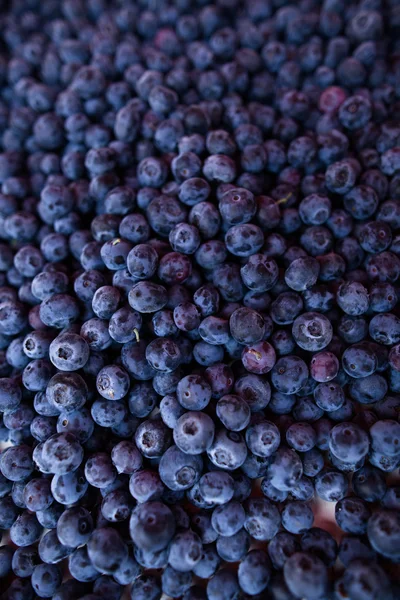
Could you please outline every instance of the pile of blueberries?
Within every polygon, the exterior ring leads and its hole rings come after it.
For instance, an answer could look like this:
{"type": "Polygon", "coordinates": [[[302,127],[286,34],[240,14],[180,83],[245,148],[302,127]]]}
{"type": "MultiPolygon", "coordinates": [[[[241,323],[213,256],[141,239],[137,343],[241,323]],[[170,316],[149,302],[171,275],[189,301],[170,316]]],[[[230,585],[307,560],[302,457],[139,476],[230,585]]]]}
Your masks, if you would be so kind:
{"type": "Polygon", "coordinates": [[[399,600],[400,522],[400,309],[400,9],[399,0],[11,0],[0,4],[0,539],[0,600],[161,600],[399,600]],[[319,517],[321,501],[333,504],[337,527],[319,517]]]}

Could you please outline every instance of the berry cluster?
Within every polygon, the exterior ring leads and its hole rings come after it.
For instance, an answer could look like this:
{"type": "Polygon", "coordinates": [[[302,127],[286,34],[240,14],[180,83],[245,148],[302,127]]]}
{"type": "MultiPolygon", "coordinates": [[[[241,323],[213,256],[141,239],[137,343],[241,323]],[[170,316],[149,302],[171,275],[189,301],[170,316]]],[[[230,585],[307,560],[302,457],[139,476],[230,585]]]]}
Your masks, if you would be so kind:
{"type": "Polygon", "coordinates": [[[129,596],[133,600],[399,600],[396,566],[400,561],[400,488],[394,477],[400,466],[400,10],[398,0],[11,0],[0,7],[0,371],[0,600],[117,600],[129,596]],[[336,536],[313,524],[317,499],[335,504],[336,536]]]}

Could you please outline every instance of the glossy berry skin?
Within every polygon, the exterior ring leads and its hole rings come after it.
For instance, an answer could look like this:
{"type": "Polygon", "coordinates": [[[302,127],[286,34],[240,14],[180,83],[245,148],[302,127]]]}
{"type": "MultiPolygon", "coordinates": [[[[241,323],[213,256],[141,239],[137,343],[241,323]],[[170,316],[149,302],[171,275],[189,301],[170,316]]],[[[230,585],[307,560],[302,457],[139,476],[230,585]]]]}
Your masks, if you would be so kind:
{"type": "Polygon", "coordinates": [[[117,474],[116,470],[114,467],[108,454],[101,452],[94,454],[92,454],[86,462],[84,469],[85,476],[89,484],[100,489],[112,484],[116,478],[117,474]]]}
{"type": "Polygon", "coordinates": [[[109,400],[119,400],[125,396],[128,392],[130,384],[129,374],[123,369],[115,365],[110,365],[103,368],[99,373],[96,380],[97,391],[104,397],[109,400]]]}
{"type": "Polygon", "coordinates": [[[44,510],[52,504],[53,500],[51,493],[49,480],[45,479],[32,479],[24,486],[24,500],[26,508],[32,512],[36,512],[40,510],[44,510]]]}
{"type": "Polygon", "coordinates": [[[268,478],[274,487],[281,491],[290,491],[296,484],[302,476],[303,470],[301,460],[294,450],[283,447],[277,450],[268,468],[268,478]]]}
{"type": "Polygon", "coordinates": [[[127,546],[117,532],[117,531],[111,528],[99,528],[94,531],[89,540],[87,545],[88,555],[94,567],[98,570],[104,573],[111,574],[116,571],[119,566],[127,556],[128,553],[127,546]],[[111,548],[114,548],[111,554],[111,548]]]}
{"type": "Polygon", "coordinates": [[[175,526],[173,516],[169,508],[165,505],[159,502],[148,502],[138,506],[132,513],[130,521],[130,534],[136,541],[135,543],[144,550],[148,549],[153,551],[161,550],[167,546],[174,534],[175,526]]]}
{"type": "Polygon", "coordinates": [[[352,423],[348,423],[344,422],[335,426],[330,433],[330,439],[329,446],[330,450],[334,456],[343,461],[349,463],[355,463],[365,456],[368,452],[369,448],[369,442],[367,434],[359,427],[352,423]]]}
{"type": "Polygon", "coordinates": [[[232,313],[229,323],[230,331],[233,338],[239,343],[245,345],[253,345],[262,340],[265,333],[265,325],[263,317],[260,314],[253,310],[248,308],[240,308],[232,313]]]}
{"type": "Polygon", "coordinates": [[[343,367],[347,374],[353,377],[358,378],[366,377],[374,372],[377,367],[377,360],[375,354],[367,347],[360,345],[353,345],[345,350],[343,354],[342,361],[343,367]]]}
{"type": "Polygon", "coordinates": [[[359,498],[344,498],[338,502],[335,508],[335,515],[337,522],[341,529],[347,532],[359,535],[365,533],[367,528],[367,523],[371,513],[370,512],[366,504],[359,498]]]}
{"type": "Polygon", "coordinates": [[[291,533],[295,534],[302,533],[311,528],[314,520],[313,512],[311,508],[307,503],[299,502],[290,502],[292,503],[287,503],[282,513],[282,523],[284,528],[291,533]]]}
{"type": "Polygon", "coordinates": [[[177,534],[173,539],[169,547],[169,553],[168,560],[170,565],[176,570],[182,572],[191,571],[201,558],[202,548],[201,541],[197,534],[189,530],[177,534]]]}
{"type": "Polygon", "coordinates": [[[242,362],[247,371],[260,375],[268,373],[273,368],[276,361],[276,353],[272,346],[267,342],[263,341],[246,347],[243,351],[242,356],[242,362]]]}
{"type": "Polygon", "coordinates": [[[306,381],[308,376],[308,369],[306,363],[299,357],[290,355],[278,359],[272,371],[271,378],[271,382],[276,390],[284,394],[292,394],[297,392],[302,388],[306,381]]]}
{"type": "Polygon", "coordinates": [[[35,567],[31,577],[32,586],[39,597],[48,597],[54,593],[61,583],[62,579],[60,569],[55,565],[49,565],[43,564],[35,567]]]}
{"type": "Polygon", "coordinates": [[[208,451],[208,456],[214,465],[225,470],[232,471],[241,466],[245,461],[247,454],[247,449],[244,440],[240,434],[236,432],[231,432],[225,429],[221,429],[216,432],[212,446],[208,451]]]}
{"type": "Polygon", "coordinates": [[[221,596],[220,590],[224,588],[224,594],[229,598],[233,598],[240,593],[240,589],[236,574],[227,568],[224,568],[219,570],[207,584],[207,595],[210,600],[218,600],[221,596]]]}
{"type": "Polygon", "coordinates": [[[252,550],[246,555],[245,559],[241,562],[238,573],[239,585],[244,592],[254,595],[261,592],[267,588],[270,576],[270,568],[267,555],[262,550],[252,550]]]}
{"type": "Polygon", "coordinates": [[[281,437],[277,426],[273,423],[263,419],[250,425],[246,432],[246,442],[251,452],[257,456],[264,457],[269,457],[278,449],[281,437]]]}
{"type": "Polygon", "coordinates": [[[34,514],[24,510],[13,523],[10,528],[10,538],[12,542],[18,546],[23,547],[28,546],[39,540],[40,536],[42,532],[42,528],[34,514]]]}
{"type": "Polygon", "coordinates": [[[159,418],[153,418],[142,422],[136,430],[135,435],[135,443],[142,455],[148,458],[153,458],[162,456],[165,451],[168,447],[170,443],[171,437],[169,430],[159,418]]]}
{"type": "Polygon", "coordinates": [[[289,427],[286,432],[286,439],[289,445],[293,448],[298,451],[305,452],[311,450],[315,445],[317,437],[315,432],[311,425],[307,423],[295,423],[289,427]]]}
{"type": "Polygon", "coordinates": [[[212,471],[202,476],[199,482],[199,489],[204,499],[215,504],[225,504],[231,500],[234,494],[234,481],[231,476],[227,473],[215,471],[212,471]]]}
{"type": "Polygon", "coordinates": [[[231,431],[239,431],[244,429],[249,424],[250,418],[250,409],[248,405],[241,397],[232,395],[226,395],[219,399],[217,403],[216,410],[217,416],[225,427],[231,431]]]}
{"type": "Polygon", "coordinates": [[[178,345],[171,339],[163,338],[164,339],[159,338],[149,344],[146,349],[146,358],[151,366],[158,371],[167,373],[175,370],[180,364],[182,360],[181,353],[178,345]]]}
{"type": "Polygon", "coordinates": [[[327,469],[321,471],[317,476],[315,482],[315,490],[318,496],[319,496],[324,500],[330,502],[336,502],[342,499],[346,495],[348,488],[348,482],[345,475],[338,471],[331,469],[327,469]]]}
{"type": "Polygon", "coordinates": [[[200,479],[202,466],[202,460],[199,456],[188,455],[184,454],[177,446],[170,446],[166,452],[164,452],[159,464],[159,472],[161,480],[169,489],[177,491],[190,488],[200,479]]]}
{"type": "Polygon", "coordinates": [[[327,588],[327,569],[321,560],[310,553],[296,552],[286,562],[284,568],[284,578],[289,590],[293,591],[297,590],[296,593],[307,594],[311,599],[315,599],[324,594],[327,588]]]}
{"type": "Polygon", "coordinates": [[[261,292],[270,290],[277,281],[279,273],[277,263],[272,259],[261,254],[255,253],[250,256],[240,270],[242,280],[246,287],[254,291],[261,292]]]}
{"type": "Polygon", "coordinates": [[[345,396],[342,387],[333,381],[325,383],[321,383],[315,388],[314,393],[314,398],[316,403],[319,407],[327,412],[331,412],[337,410],[343,406],[345,400],[345,396]]]}
{"type": "Polygon", "coordinates": [[[74,371],[80,369],[87,363],[89,356],[89,349],[88,345],[83,337],[74,333],[65,333],[58,336],[51,342],[49,350],[49,357],[54,366],[63,371],[74,371]]]}
{"type": "Polygon", "coordinates": [[[333,353],[325,351],[317,354],[312,358],[310,365],[310,375],[315,381],[323,383],[331,380],[335,378],[339,370],[339,362],[337,358],[333,353]]]}
{"type": "Polygon", "coordinates": [[[69,505],[79,501],[85,494],[88,488],[88,484],[82,470],[78,469],[76,471],[62,475],[55,475],[52,480],[51,484],[52,494],[56,501],[64,505],[69,505]]]}
{"type": "Polygon", "coordinates": [[[299,258],[293,261],[285,272],[285,281],[290,288],[296,291],[304,291],[312,287],[317,281],[320,269],[318,261],[311,257],[306,257],[304,258],[299,258]]]}
{"type": "Polygon", "coordinates": [[[323,349],[328,345],[332,338],[332,328],[327,318],[320,314],[316,313],[305,313],[294,320],[292,331],[293,336],[296,342],[302,349],[315,352],[323,349]]]}
{"type": "Polygon", "coordinates": [[[50,437],[45,443],[43,447],[43,458],[51,464],[52,471],[59,476],[75,470],[81,464],[83,457],[83,450],[74,435],[70,433],[57,433],[50,437]]]}
{"type": "Polygon", "coordinates": [[[215,429],[213,421],[206,413],[190,411],[183,414],[177,421],[173,430],[173,435],[175,443],[181,451],[187,454],[200,454],[208,450],[211,446],[213,442],[215,429]]]}
{"type": "Polygon", "coordinates": [[[400,453],[398,448],[399,442],[399,433],[398,422],[391,420],[382,420],[376,422],[370,429],[371,442],[372,448],[376,451],[388,456],[398,457],[400,453]]]}
{"type": "Polygon", "coordinates": [[[189,375],[180,380],[177,387],[177,398],[182,407],[191,410],[201,410],[205,408],[211,399],[211,389],[207,382],[203,378],[198,375],[189,375]]]}
{"type": "Polygon", "coordinates": [[[264,498],[255,498],[247,500],[246,509],[246,513],[245,528],[252,537],[260,541],[264,541],[272,539],[276,534],[280,527],[281,519],[279,512],[276,507],[268,500],[264,498]]]}

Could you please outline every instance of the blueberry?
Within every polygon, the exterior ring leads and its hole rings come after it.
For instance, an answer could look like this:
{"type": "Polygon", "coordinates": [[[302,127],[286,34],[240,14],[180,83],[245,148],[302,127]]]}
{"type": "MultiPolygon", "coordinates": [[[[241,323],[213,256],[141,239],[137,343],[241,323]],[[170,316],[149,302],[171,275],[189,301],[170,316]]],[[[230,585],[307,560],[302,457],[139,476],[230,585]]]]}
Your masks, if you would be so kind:
{"type": "MultiPolygon", "coordinates": [[[[146,210],[146,215],[150,226],[158,235],[164,238],[169,236],[169,234],[176,225],[184,221],[186,216],[186,210],[183,204],[171,196],[161,195],[153,199],[149,204],[146,210]]],[[[152,172],[158,173],[157,172],[153,165],[151,165],[152,172]]],[[[164,175],[160,182],[165,183],[164,175]]],[[[190,223],[198,226],[196,222],[190,223]]]]}
{"type": "Polygon", "coordinates": [[[125,521],[130,516],[133,505],[132,499],[128,491],[121,489],[117,489],[107,493],[104,497],[102,502],[101,509],[102,516],[108,521],[113,522],[118,522],[125,521]]]}
{"type": "Polygon", "coordinates": [[[343,498],[346,494],[348,489],[348,483],[346,477],[341,472],[331,469],[327,469],[320,472],[317,476],[315,482],[315,490],[318,496],[319,496],[324,500],[330,502],[337,502],[343,498]]]}
{"type": "Polygon", "coordinates": [[[135,472],[130,478],[129,486],[129,490],[134,499],[139,503],[160,499],[164,491],[164,487],[157,472],[143,469],[135,472]]]}
{"type": "Polygon", "coordinates": [[[294,450],[281,446],[273,456],[268,469],[268,478],[274,487],[281,491],[290,491],[297,483],[300,479],[303,473],[303,467],[300,458],[294,450]]]}
{"type": "Polygon", "coordinates": [[[280,527],[281,519],[279,512],[276,507],[269,500],[262,498],[255,498],[253,499],[249,499],[246,504],[246,517],[244,527],[253,538],[260,541],[271,540],[276,534],[280,527]]]}
{"type": "Polygon", "coordinates": [[[92,300],[92,308],[95,315],[101,319],[107,319],[111,318],[112,314],[117,310],[120,300],[120,294],[116,287],[110,286],[102,286],[96,290],[92,300]]]}
{"type": "Polygon", "coordinates": [[[137,279],[149,279],[156,271],[158,263],[158,256],[153,247],[148,244],[138,244],[128,253],[127,264],[129,272],[137,279]]]}
{"type": "Polygon", "coordinates": [[[24,511],[13,523],[10,528],[10,538],[12,542],[18,546],[23,547],[28,546],[39,540],[42,532],[42,527],[34,514],[27,511],[24,511]]]}
{"type": "Polygon", "coordinates": [[[27,509],[34,512],[47,509],[52,504],[53,500],[50,488],[50,480],[42,478],[44,479],[31,479],[25,486],[23,495],[25,504],[27,509]]]}
{"type": "Polygon", "coordinates": [[[46,398],[50,407],[54,407],[56,415],[60,411],[67,412],[71,412],[80,409],[85,403],[88,396],[88,391],[87,386],[84,380],[78,373],[72,372],[56,373],[50,380],[47,386],[46,393],[46,398]]]}
{"type": "Polygon", "coordinates": [[[243,364],[246,370],[259,375],[267,373],[272,370],[276,362],[276,356],[275,351],[269,342],[262,341],[248,346],[243,350],[242,359],[243,364]]]}
{"type": "Polygon", "coordinates": [[[119,400],[125,396],[128,392],[130,384],[130,381],[128,373],[120,367],[115,365],[108,365],[101,370],[98,375],[96,381],[96,387],[101,396],[109,400],[119,400]]]}
{"type": "Polygon", "coordinates": [[[37,519],[42,526],[47,529],[52,529],[56,528],[58,520],[62,513],[64,509],[62,505],[54,501],[48,508],[40,511],[36,512],[37,519]]]}
{"type": "Polygon", "coordinates": [[[400,455],[399,444],[399,425],[396,421],[387,419],[378,421],[371,427],[370,431],[371,445],[374,451],[382,453],[384,456],[397,457],[400,455]]]}
{"type": "MultiPolygon", "coordinates": [[[[0,518],[1,528],[4,529],[11,528],[14,524],[19,516],[20,512],[18,505],[14,501],[12,496],[6,496],[0,499],[0,518]]],[[[26,508],[24,506],[20,508],[26,508]]]]}
{"type": "Polygon", "coordinates": [[[301,547],[303,551],[312,553],[319,557],[328,567],[334,563],[338,554],[338,547],[336,542],[329,532],[326,531],[317,527],[313,527],[306,532],[301,536],[301,547]]]}
{"type": "Polygon", "coordinates": [[[282,524],[285,529],[291,533],[295,534],[302,533],[311,528],[314,520],[313,512],[310,506],[304,502],[288,502],[286,505],[282,513],[282,524]]]}
{"type": "Polygon", "coordinates": [[[99,573],[92,564],[91,560],[88,555],[87,546],[82,546],[73,551],[73,552],[69,557],[68,566],[70,572],[74,579],[80,582],[90,582],[98,578],[99,573]]]}
{"type": "Polygon", "coordinates": [[[362,589],[366,582],[372,593],[378,592],[378,588],[384,595],[391,595],[389,579],[388,581],[384,571],[374,562],[367,561],[365,556],[358,557],[351,563],[346,571],[346,574],[338,583],[342,589],[346,591],[346,593],[358,594],[359,592],[363,593],[362,589]],[[370,568],[368,568],[368,564],[370,564],[370,568]]]}
{"type": "MultiPolygon", "coordinates": [[[[94,423],[103,427],[115,428],[122,424],[125,418],[127,418],[127,411],[123,402],[116,401],[111,405],[105,400],[98,399],[94,402],[91,408],[91,428],[94,429],[94,423]]],[[[82,432],[85,436],[85,442],[90,438],[86,439],[86,435],[84,431],[82,432]]]]}
{"type": "Polygon", "coordinates": [[[208,455],[212,463],[216,466],[225,470],[234,470],[242,465],[246,459],[247,449],[244,441],[241,435],[235,432],[230,432],[224,429],[220,429],[215,435],[213,444],[208,451],[208,455]]]}
{"type": "Polygon", "coordinates": [[[294,321],[292,331],[293,336],[296,342],[302,349],[315,352],[323,349],[329,344],[332,338],[332,327],[328,319],[324,315],[310,312],[312,313],[304,313],[294,321]]]}
{"type": "Polygon", "coordinates": [[[399,324],[396,317],[391,313],[383,313],[374,316],[370,322],[369,329],[371,337],[377,342],[384,345],[396,344],[399,333],[399,324]]]}
{"type": "Polygon", "coordinates": [[[180,572],[186,572],[191,571],[201,558],[202,554],[202,545],[200,539],[197,534],[189,530],[176,534],[172,540],[169,547],[169,555],[168,560],[173,569],[180,572]]]}
{"type": "Polygon", "coordinates": [[[231,536],[219,536],[216,542],[217,551],[220,557],[227,562],[236,562],[242,559],[246,554],[250,546],[250,537],[245,529],[241,529],[235,534],[231,536]]]}
{"type": "Polygon", "coordinates": [[[304,258],[299,258],[293,261],[285,272],[285,281],[290,288],[296,291],[304,291],[312,287],[317,281],[320,269],[318,261],[311,257],[306,257],[304,258]]]}
{"type": "Polygon", "coordinates": [[[139,380],[147,380],[152,378],[156,372],[148,362],[145,355],[146,347],[146,342],[140,338],[139,342],[134,341],[124,344],[121,351],[121,361],[124,367],[129,374],[139,380]]]}
{"type": "Polygon", "coordinates": [[[44,443],[43,450],[43,459],[49,462],[54,473],[58,475],[63,475],[75,470],[79,467],[83,459],[83,450],[81,446],[74,435],[70,433],[57,433],[52,436],[44,443]]]}
{"type": "Polygon", "coordinates": [[[127,305],[114,312],[109,322],[109,333],[111,338],[119,343],[126,343],[134,340],[139,333],[142,325],[142,316],[137,312],[131,309],[127,305]]]}
{"type": "Polygon", "coordinates": [[[22,392],[17,380],[10,378],[4,377],[0,379],[0,409],[2,412],[12,410],[18,407],[21,401],[22,397],[22,392]]]}
{"type": "Polygon", "coordinates": [[[234,482],[231,476],[227,473],[215,471],[212,471],[202,476],[199,482],[200,491],[205,500],[217,504],[225,504],[231,500],[234,494],[234,482]]]}
{"type": "Polygon", "coordinates": [[[274,423],[261,419],[249,425],[246,431],[246,443],[251,452],[257,456],[264,457],[269,457],[278,449],[280,442],[280,434],[278,429],[274,423]]]}
{"type": "MultiPolygon", "coordinates": [[[[206,510],[202,510],[204,511],[193,516],[190,523],[193,530],[199,536],[202,543],[207,545],[216,541],[218,537],[218,533],[213,529],[211,521],[211,514],[206,510]]],[[[178,524],[185,529],[186,522],[178,524]]]]}
{"type": "Polygon", "coordinates": [[[75,333],[62,333],[52,341],[49,348],[49,356],[51,361],[56,367],[62,371],[74,371],[80,369],[87,363],[89,356],[89,349],[88,345],[83,337],[75,333]]]}
{"type": "Polygon", "coordinates": [[[358,426],[352,423],[343,422],[337,425],[331,430],[330,434],[329,449],[336,458],[348,463],[353,463],[358,461],[368,453],[369,447],[369,442],[367,434],[358,426]]]}
{"type": "Polygon", "coordinates": [[[121,586],[116,582],[109,576],[103,575],[96,580],[93,587],[93,592],[96,594],[98,591],[99,595],[107,596],[111,600],[116,600],[120,597],[121,591],[121,586]]]}
{"type": "Polygon", "coordinates": [[[133,512],[130,521],[130,533],[136,544],[144,550],[150,550],[154,551],[161,550],[167,546],[174,535],[175,527],[173,516],[169,508],[165,505],[159,502],[147,502],[139,505],[133,512]]]}
{"type": "Polygon", "coordinates": [[[347,374],[355,378],[362,378],[373,374],[377,367],[377,360],[376,356],[371,349],[361,344],[355,344],[355,345],[348,347],[343,354],[342,361],[343,367],[347,374]]]}
{"type": "Polygon", "coordinates": [[[15,482],[24,480],[29,477],[33,471],[34,467],[32,460],[32,453],[29,446],[21,444],[9,448],[1,454],[0,461],[0,466],[1,472],[7,479],[15,482]]]}
{"type": "Polygon", "coordinates": [[[214,425],[210,417],[204,413],[191,411],[186,413],[179,417],[173,430],[174,440],[179,449],[188,454],[199,454],[209,449],[212,444],[214,436],[214,425]]]}
{"type": "Polygon", "coordinates": [[[371,514],[366,504],[359,498],[344,498],[337,503],[335,509],[335,516],[338,524],[342,529],[348,533],[351,533],[359,535],[365,533],[367,529],[367,523],[371,514]]]}
{"type": "Polygon", "coordinates": [[[308,369],[306,363],[300,358],[296,356],[286,356],[278,359],[272,371],[271,380],[273,385],[276,390],[284,394],[290,394],[297,393],[304,385],[308,377],[308,369]]]}
{"type": "Polygon", "coordinates": [[[167,303],[167,293],[165,288],[158,284],[144,281],[136,284],[130,289],[128,298],[130,306],[139,313],[150,313],[155,312],[163,308],[167,303]]]}
{"type": "Polygon", "coordinates": [[[191,455],[184,454],[177,446],[171,446],[163,455],[160,461],[159,468],[160,478],[167,487],[172,490],[184,490],[193,486],[199,479],[201,475],[202,465],[202,461],[200,457],[191,455]]]}
{"type": "Polygon", "coordinates": [[[197,308],[194,304],[188,302],[179,304],[174,308],[173,316],[175,325],[179,330],[189,332],[195,330],[199,327],[200,323],[200,314],[197,308]]]}
{"type": "Polygon", "coordinates": [[[317,405],[323,410],[327,412],[331,412],[337,410],[343,406],[345,399],[343,388],[339,384],[334,381],[321,383],[314,389],[314,398],[317,405]]]}
{"type": "Polygon", "coordinates": [[[285,581],[289,589],[292,593],[304,595],[312,600],[322,596],[326,593],[328,584],[327,573],[327,569],[322,560],[310,553],[304,552],[296,552],[285,562],[284,569],[284,575],[285,581]]]}
{"type": "Polygon", "coordinates": [[[297,451],[306,452],[310,450],[315,446],[317,439],[316,433],[311,425],[307,423],[302,423],[301,422],[292,424],[287,430],[286,433],[286,439],[288,444],[297,451]]]}
{"type": "Polygon", "coordinates": [[[70,508],[63,512],[57,523],[57,535],[59,540],[63,545],[74,548],[87,542],[93,530],[93,521],[89,512],[84,507],[73,507],[75,508],[70,508]]]}
{"type": "Polygon", "coordinates": [[[108,454],[103,452],[99,452],[91,455],[86,462],[84,472],[88,483],[93,486],[101,489],[113,483],[116,478],[117,473],[108,454]]]}
{"type": "Polygon", "coordinates": [[[138,577],[133,583],[131,589],[131,598],[135,600],[159,600],[161,597],[161,588],[160,583],[154,575],[149,575],[145,574],[138,577]]]}
{"type": "Polygon", "coordinates": [[[126,558],[128,553],[126,545],[115,529],[109,528],[99,528],[94,531],[89,540],[87,545],[88,555],[94,567],[101,572],[111,574],[115,572],[119,566],[126,558]]]}
{"type": "MultiPolygon", "coordinates": [[[[130,553],[126,559],[122,561],[122,562],[114,573],[113,577],[120,586],[127,585],[132,581],[140,577],[142,573],[142,569],[134,557],[130,553]]],[[[119,588],[119,595],[121,592],[121,588],[119,588]]]]}
{"type": "Polygon", "coordinates": [[[207,595],[209,600],[222,600],[225,596],[228,600],[232,600],[239,595],[240,591],[238,580],[236,574],[232,571],[226,568],[222,568],[207,582],[207,595]]]}
{"type": "Polygon", "coordinates": [[[0,553],[0,577],[5,578],[11,571],[12,566],[13,550],[8,546],[2,546],[0,553]]]}

